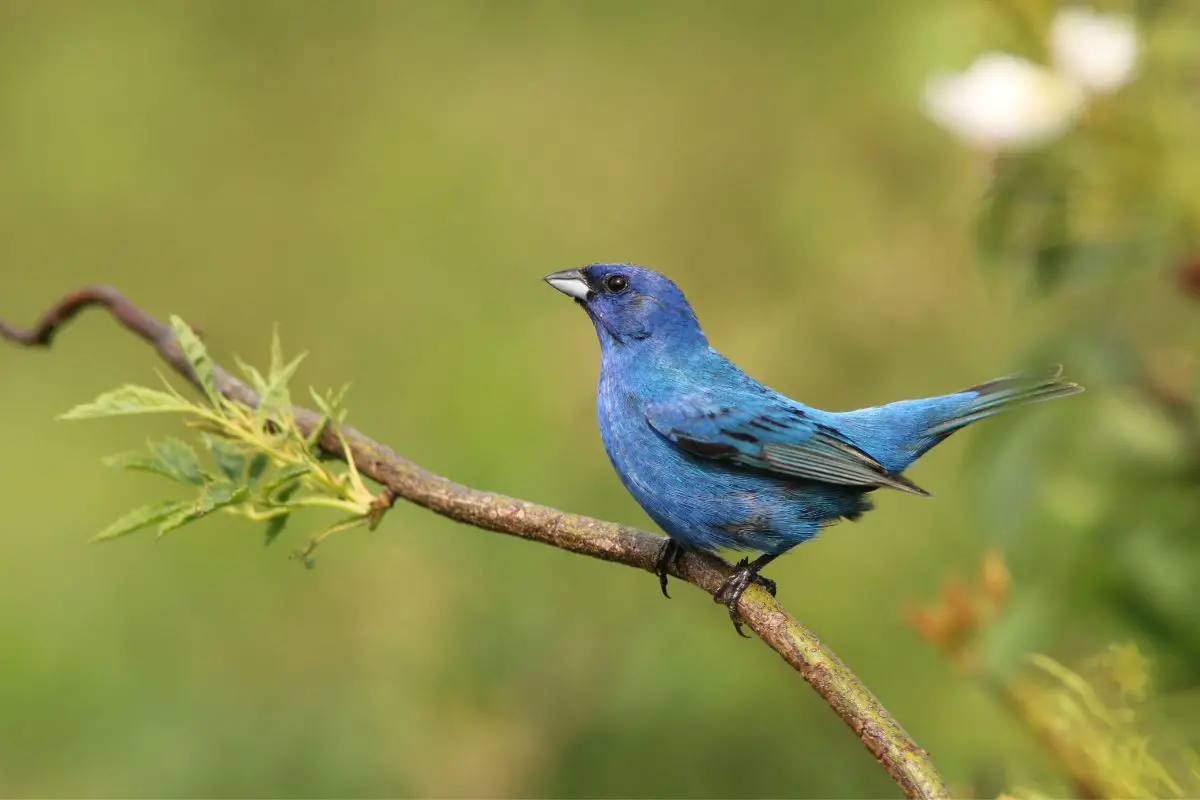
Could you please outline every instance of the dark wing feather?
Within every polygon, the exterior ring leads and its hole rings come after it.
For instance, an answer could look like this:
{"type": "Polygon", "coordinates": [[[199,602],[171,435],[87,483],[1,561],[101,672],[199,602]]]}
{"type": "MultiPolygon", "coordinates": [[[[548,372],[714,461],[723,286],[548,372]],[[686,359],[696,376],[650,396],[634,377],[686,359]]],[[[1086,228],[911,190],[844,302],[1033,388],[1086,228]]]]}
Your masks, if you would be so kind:
{"type": "Polygon", "coordinates": [[[778,403],[766,404],[765,409],[753,411],[716,404],[706,398],[690,397],[678,401],[648,405],[645,410],[646,419],[653,429],[684,451],[700,457],[722,460],[788,477],[845,485],[876,487],[885,486],[920,495],[929,494],[901,475],[889,473],[879,462],[834,429],[817,422],[799,408],[778,403]]]}

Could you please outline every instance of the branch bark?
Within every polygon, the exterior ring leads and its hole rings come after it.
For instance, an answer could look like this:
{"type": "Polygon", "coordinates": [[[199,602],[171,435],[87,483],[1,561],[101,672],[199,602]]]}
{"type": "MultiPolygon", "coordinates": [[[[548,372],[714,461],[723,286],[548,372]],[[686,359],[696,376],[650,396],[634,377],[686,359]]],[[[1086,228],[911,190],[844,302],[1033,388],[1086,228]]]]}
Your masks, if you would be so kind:
{"type": "MultiPolygon", "coordinates": [[[[345,451],[334,432],[327,431],[320,445],[330,455],[341,459],[352,458],[360,472],[378,482],[391,494],[449,518],[476,527],[548,544],[565,550],[653,572],[662,538],[647,532],[464,486],[407,460],[387,446],[348,426],[340,429],[347,446],[345,451]]],[[[744,623],[787,662],[825,699],[910,798],[949,798],[948,789],[926,753],[909,736],[848,667],[808,629],[803,626],[761,587],[753,586],[743,595],[739,608],[744,623]]],[[[0,337],[26,347],[49,347],[58,331],[83,309],[98,305],[132,333],[149,343],[172,369],[196,385],[196,376],[177,345],[170,327],[133,304],[120,292],[108,286],[87,286],[64,296],[28,330],[0,322],[0,337]]],[[[669,570],[674,577],[694,585],[712,595],[727,576],[731,566],[717,557],[688,553],[669,570]]],[[[239,403],[255,407],[259,398],[252,388],[217,366],[214,374],[219,392],[239,403]]],[[[321,418],[315,411],[297,408],[296,421],[306,433],[315,429],[321,418]]]]}

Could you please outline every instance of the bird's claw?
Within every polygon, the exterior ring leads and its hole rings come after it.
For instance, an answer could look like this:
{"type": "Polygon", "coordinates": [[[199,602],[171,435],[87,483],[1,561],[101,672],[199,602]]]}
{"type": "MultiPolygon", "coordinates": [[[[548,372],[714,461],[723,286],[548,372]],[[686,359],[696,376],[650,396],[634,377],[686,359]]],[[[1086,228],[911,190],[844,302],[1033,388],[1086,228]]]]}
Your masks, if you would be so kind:
{"type": "Polygon", "coordinates": [[[744,638],[751,638],[744,633],[738,607],[741,596],[752,583],[758,582],[772,597],[776,596],[776,582],[757,573],[758,565],[749,563],[747,557],[736,563],[734,569],[722,584],[714,595],[714,601],[727,607],[731,619],[737,633],[744,638]]]}
{"type": "Polygon", "coordinates": [[[668,570],[673,564],[677,563],[683,552],[683,548],[673,539],[667,538],[661,547],[656,560],[655,573],[659,577],[661,590],[665,598],[671,599],[667,590],[668,576],[668,570]]]}

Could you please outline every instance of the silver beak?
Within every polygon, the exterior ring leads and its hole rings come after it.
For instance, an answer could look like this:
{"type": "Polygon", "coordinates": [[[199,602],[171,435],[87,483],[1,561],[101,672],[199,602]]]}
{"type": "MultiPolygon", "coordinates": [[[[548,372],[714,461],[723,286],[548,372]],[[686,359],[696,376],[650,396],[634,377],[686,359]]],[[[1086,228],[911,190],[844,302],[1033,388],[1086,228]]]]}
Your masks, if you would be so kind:
{"type": "Polygon", "coordinates": [[[552,287],[569,296],[581,301],[585,301],[591,291],[581,270],[577,269],[569,269],[556,272],[546,276],[544,280],[552,287]]]}

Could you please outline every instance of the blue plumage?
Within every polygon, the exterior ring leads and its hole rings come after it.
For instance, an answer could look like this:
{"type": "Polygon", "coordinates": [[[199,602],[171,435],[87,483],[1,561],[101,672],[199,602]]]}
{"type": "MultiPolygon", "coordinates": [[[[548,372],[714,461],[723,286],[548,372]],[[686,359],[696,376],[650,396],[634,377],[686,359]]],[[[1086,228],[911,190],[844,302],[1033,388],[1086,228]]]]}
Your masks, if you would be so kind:
{"type": "Polygon", "coordinates": [[[1078,393],[1082,388],[1060,379],[1060,370],[1002,378],[950,394],[846,412],[828,412],[801,404],[756,381],[710,346],[687,300],[675,284],[661,274],[630,264],[596,264],[547,276],[547,282],[572,297],[587,311],[599,336],[602,358],[597,404],[600,433],[609,458],[627,489],[669,537],[657,569],[666,594],[666,565],[682,550],[739,550],[763,554],[753,563],[743,560],[716,597],[728,606],[737,626],[737,600],[751,581],[760,580],[773,592],[773,583],[757,575],[762,566],[841,518],[855,519],[872,507],[867,493],[883,486],[921,495],[928,494],[901,474],[915,460],[959,428],[1016,405],[1078,393]]]}

